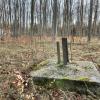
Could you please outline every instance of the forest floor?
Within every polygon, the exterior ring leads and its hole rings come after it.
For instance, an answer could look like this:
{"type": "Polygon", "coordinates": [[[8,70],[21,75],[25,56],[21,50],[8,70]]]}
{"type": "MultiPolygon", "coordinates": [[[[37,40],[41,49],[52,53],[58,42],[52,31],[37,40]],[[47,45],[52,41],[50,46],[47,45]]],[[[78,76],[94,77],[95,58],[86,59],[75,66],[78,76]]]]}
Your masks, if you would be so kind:
{"type": "MultiPolygon", "coordinates": [[[[33,85],[31,77],[29,75],[30,71],[38,69],[37,67],[39,67],[36,65],[48,58],[56,55],[56,53],[55,49],[52,48],[51,43],[47,42],[48,43],[41,42],[37,44],[39,45],[35,45],[35,47],[32,45],[27,44],[27,45],[16,43],[8,43],[10,44],[4,43],[0,43],[0,100],[50,100],[50,98],[56,98],[52,100],[66,100],[63,98],[66,98],[70,100],[99,100],[99,96],[98,98],[95,94],[83,95],[85,94],[79,94],[75,92],[65,91],[58,89],[47,90],[46,87],[44,90],[44,88],[33,85]],[[45,43],[47,44],[45,46],[45,43]]],[[[77,61],[81,60],[86,61],[90,61],[94,62],[97,66],[98,70],[100,69],[100,40],[98,39],[92,39],[94,40],[90,42],[92,43],[80,44],[73,44],[72,43],[71,48],[68,49],[72,52],[69,52],[70,56],[70,59],[73,61],[77,61]]],[[[45,61],[44,65],[46,63],[45,61]]]]}

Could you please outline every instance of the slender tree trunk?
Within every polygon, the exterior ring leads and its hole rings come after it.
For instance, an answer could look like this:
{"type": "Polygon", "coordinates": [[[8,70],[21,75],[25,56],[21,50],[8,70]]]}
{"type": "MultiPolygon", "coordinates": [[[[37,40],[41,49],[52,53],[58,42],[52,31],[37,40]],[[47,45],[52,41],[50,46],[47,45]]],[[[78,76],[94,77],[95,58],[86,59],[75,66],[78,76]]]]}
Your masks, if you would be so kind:
{"type": "Polygon", "coordinates": [[[57,0],[54,0],[53,3],[53,23],[52,21],[53,27],[53,39],[54,37],[54,40],[57,35],[57,13],[58,9],[57,4],[57,0]]]}
{"type": "Polygon", "coordinates": [[[91,34],[92,22],[93,9],[93,1],[95,0],[90,0],[90,8],[88,20],[88,42],[90,42],[91,38],[91,34]]]}
{"type": "Polygon", "coordinates": [[[33,34],[33,30],[34,18],[34,14],[35,4],[35,0],[31,0],[31,33],[32,31],[31,36],[33,34]]]}
{"type": "Polygon", "coordinates": [[[80,30],[81,34],[79,35],[83,36],[83,14],[84,4],[84,0],[81,0],[81,4],[80,15],[81,19],[80,17],[81,21],[81,32],[80,30]]]}
{"type": "Polygon", "coordinates": [[[94,1],[96,2],[95,8],[95,12],[93,13],[95,13],[94,17],[93,26],[93,34],[96,35],[97,29],[97,24],[98,16],[98,12],[99,4],[98,6],[99,1],[98,0],[94,1]]]}

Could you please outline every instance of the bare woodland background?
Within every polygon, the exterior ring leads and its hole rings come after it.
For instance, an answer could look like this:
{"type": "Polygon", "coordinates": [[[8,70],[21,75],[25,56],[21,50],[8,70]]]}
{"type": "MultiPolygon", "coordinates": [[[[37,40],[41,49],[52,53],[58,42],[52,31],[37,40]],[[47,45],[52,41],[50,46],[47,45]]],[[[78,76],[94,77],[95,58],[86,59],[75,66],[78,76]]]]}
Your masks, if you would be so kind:
{"type": "Polygon", "coordinates": [[[5,35],[10,36],[16,38],[17,38],[22,35],[29,35],[30,37],[33,35],[37,35],[41,36],[46,35],[51,36],[54,38],[57,36],[62,36],[67,35],[65,36],[76,35],[81,37],[86,35],[89,42],[91,40],[91,36],[100,36],[100,17],[99,19],[100,12],[99,14],[100,6],[100,1],[98,0],[0,0],[0,32],[1,40],[3,40],[5,35]]]}

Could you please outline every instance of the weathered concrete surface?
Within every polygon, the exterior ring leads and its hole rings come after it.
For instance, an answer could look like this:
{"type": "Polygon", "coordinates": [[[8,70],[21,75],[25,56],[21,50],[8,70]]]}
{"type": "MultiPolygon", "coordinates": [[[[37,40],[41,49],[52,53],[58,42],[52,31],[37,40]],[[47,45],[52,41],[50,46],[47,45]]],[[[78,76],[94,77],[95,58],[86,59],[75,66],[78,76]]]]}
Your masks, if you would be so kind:
{"type": "Polygon", "coordinates": [[[52,59],[51,61],[50,59],[48,65],[41,69],[34,72],[34,71],[30,73],[30,74],[33,78],[34,81],[38,81],[39,83],[43,83],[42,85],[49,81],[52,82],[50,81],[56,80],[56,84],[63,84],[62,88],[66,88],[70,90],[83,90],[84,94],[87,90],[88,89],[95,93],[100,95],[100,75],[94,64],[92,62],[84,61],[77,61],[75,62],[62,67],[63,66],[59,66],[55,64],[56,61],[52,59]]]}
{"type": "Polygon", "coordinates": [[[94,64],[92,62],[84,61],[77,61],[74,63],[69,64],[63,67],[57,67],[56,63],[54,62],[56,61],[50,60],[49,61],[49,62],[47,66],[43,66],[45,67],[40,69],[41,70],[34,71],[30,73],[32,77],[45,77],[49,78],[64,79],[79,80],[84,81],[95,82],[100,83],[100,75],[94,64]]]}

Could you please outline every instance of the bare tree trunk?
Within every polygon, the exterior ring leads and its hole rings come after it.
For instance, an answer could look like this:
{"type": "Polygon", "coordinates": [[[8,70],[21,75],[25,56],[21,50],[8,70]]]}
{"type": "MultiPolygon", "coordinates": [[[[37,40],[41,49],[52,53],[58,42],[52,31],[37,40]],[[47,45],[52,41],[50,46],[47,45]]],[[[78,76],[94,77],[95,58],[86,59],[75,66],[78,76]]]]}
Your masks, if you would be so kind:
{"type": "Polygon", "coordinates": [[[81,34],[79,35],[83,36],[83,14],[84,4],[84,0],[81,0],[81,4],[80,15],[81,19],[80,17],[81,23],[81,34]]]}
{"type": "Polygon", "coordinates": [[[23,31],[22,29],[23,33],[25,33],[25,15],[26,17],[25,10],[25,0],[22,0],[22,19],[23,23],[22,27],[23,31]]]}
{"type": "Polygon", "coordinates": [[[91,38],[91,34],[92,22],[93,9],[93,0],[90,0],[90,8],[88,20],[88,42],[90,42],[91,38]]]}
{"type": "Polygon", "coordinates": [[[43,30],[46,30],[47,16],[47,10],[46,12],[47,6],[47,0],[44,0],[43,5],[43,30]]]}
{"type": "Polygon", "coordinates": [[[40,34],[42,34],[42,0],[40,0],[40,34]]]}
{"type": "Polygon", "coordinates": [[[95,12],[94,10],[95,15],[94,15],[93,28],[93,34],[96,35],[97,29],[97,24],[98,16],[98,12],[99,4],[98,6],[99,2],[98,0],[94,1],[96,2],[95,7],[95,12]]]}
{"type": "Polygon", "coordinates": [[[31,33],[32,31],[31,36],[33,33],[33,29],[34,19],[34,15],[35,3],[36,1],[35,0],[31,0],[31,33]]]}
{"type": "Polygon", "coordinates": [[[53,30],[53,37],[55,41],[55,37],[57,36],[57,15],[58,9],[57,4],[57,0],[54,0],[53,3],[53,20],[52,24],[53,30]]]}
{"type": "Polygon", "coordinates": [[[13,29],[13,37],[17,38],[18,36],[19,23],[18,15],[18,11],[19,7],[18,4],[18,0],[17,0],[15,1],[14,2],[14,16],[13,29]]]}
{"type": "Polygon", "coordinates": [[[64,0],[64,5],[63,18],[63,23],[64,33],[62,34],[66,34],[67,33],[68,35],[69,31],[69,0],[64,0]]]}
{"type": "Polygon", "coordinates": [[[9,26],[11,23],[11,19],[12,21],[11,16],[11,0],[8,1],[9,5],[9,17],[10,21],[9,22],[9,26]]]}

